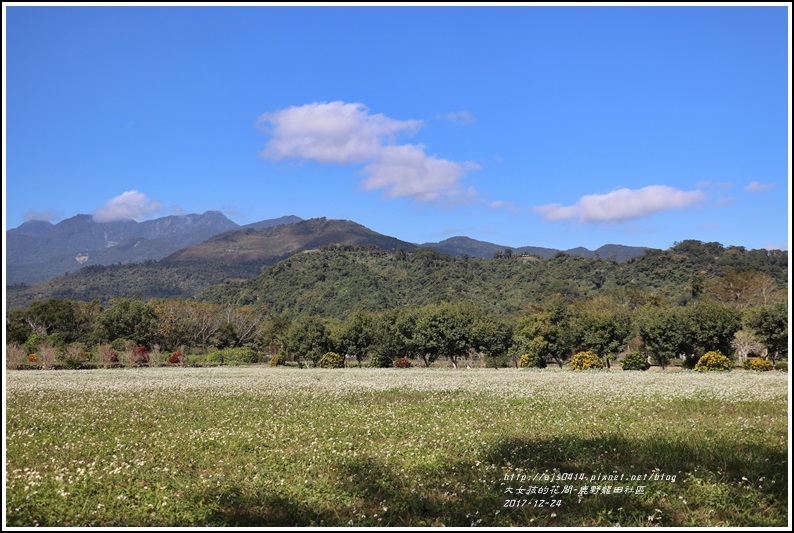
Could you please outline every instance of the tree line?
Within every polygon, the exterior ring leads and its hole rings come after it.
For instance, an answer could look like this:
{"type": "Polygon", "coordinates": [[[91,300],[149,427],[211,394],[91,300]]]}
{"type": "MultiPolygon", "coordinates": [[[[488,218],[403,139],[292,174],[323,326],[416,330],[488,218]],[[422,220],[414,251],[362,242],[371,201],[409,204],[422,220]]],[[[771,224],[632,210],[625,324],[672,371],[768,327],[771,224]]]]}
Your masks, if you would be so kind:
{"type": "Polygon", "coordinates": [[[245,348],[264,361],[277,356],[316,367],[325,352],[343,353],[360,364],[375,356],[384,362],[406,357],[425,367],[444,357],[456,368],[461,360],[474,357],[487,367],[517,366],[525,355],[533,366],[565,365],[576,352],[587,350],[597,355],[606,367],[628,352],[638,352],[663,369],[679,356],[692,368],[702,354],[715,349],[740,361],[754,354],[775,361],[788,355],[788,301],[779,293],[759,305],[742,305],[705,294],[680,305],[628,290],[581,300],[557,294],[509,317],[466,300],[446,300],[424,305],[410,305],[379,311],[356,310],[343,319],[250,305],[239,306],[180,299],[154,299],[147,301],[119,297],[106,304],[53,299],[33,302],[28,308],[15,310],[7,314],[6,329],[9,354],[26,357],[43,351],[67,361],[99,362],[102,350],[156,349],[163,352],[204,353],[214,350],[245,348]]]}

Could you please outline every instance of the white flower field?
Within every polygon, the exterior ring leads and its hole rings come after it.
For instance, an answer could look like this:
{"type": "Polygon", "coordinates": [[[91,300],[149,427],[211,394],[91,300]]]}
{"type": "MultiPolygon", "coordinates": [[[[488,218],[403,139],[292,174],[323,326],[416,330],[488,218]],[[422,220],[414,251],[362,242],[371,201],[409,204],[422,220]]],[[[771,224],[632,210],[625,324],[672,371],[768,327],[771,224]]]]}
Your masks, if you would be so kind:
{"type": "Polygon", "coordinates": [[[616,526],[785,526],[788,520],[788,375],[780,372],[594,371],[491,369],[302,369],[253,365],[248,367],[121,369],[117,370],[6,371],[6,517],[9,526],[616,526]]]}

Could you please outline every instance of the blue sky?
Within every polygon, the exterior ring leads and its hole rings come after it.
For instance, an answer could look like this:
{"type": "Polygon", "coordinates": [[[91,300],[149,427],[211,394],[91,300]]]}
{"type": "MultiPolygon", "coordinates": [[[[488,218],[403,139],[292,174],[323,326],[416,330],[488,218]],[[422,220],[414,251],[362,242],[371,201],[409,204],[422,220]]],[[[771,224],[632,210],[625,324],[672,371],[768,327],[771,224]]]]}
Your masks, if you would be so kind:
{"type": "Polygon", "coordinates": [[[219,209],[239,225],[285,215],[350,219],[385,234],[416,243],[435,242],[458,234],[507,246],[598,247],[608,243],[666,248],[685,238],[755,248],[789,248],[790,207],[789,10],[784,4],[760,7],[575,7],[504,6],[234,7],[43,7],[4,4],[5,128],[4,187],[6,229],[30,219],[61,220],[84,212],[102,220],[124,217],[138,220],[219,209]]]}

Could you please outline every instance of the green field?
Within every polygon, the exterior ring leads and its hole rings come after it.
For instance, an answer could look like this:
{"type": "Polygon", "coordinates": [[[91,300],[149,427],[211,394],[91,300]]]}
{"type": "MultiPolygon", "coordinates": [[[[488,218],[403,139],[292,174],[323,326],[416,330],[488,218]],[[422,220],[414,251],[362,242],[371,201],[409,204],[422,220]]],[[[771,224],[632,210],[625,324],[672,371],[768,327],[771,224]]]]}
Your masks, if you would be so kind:
{"type": "Polygon", "coordinates": [[[785,526],[788,522],[788,381],[786,373],[733,371],[729,373],[529,370],[359,369],[322,370],[255,366],[208,368],[158,368],[67,371],[6,371],[6,513],[9,526],[785,526]]]}

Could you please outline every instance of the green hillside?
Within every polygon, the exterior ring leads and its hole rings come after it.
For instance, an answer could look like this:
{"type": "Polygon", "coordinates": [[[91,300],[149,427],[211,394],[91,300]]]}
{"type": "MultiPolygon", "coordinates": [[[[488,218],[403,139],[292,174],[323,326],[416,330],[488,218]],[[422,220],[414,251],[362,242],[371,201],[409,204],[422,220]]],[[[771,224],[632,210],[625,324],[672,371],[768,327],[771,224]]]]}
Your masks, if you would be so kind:
{"type": "Polygon", "coordinates": [[[249,228],[223,233],[209,239],[201,244],[183,249],[159,261],[149,261],[134,264],[96,265],[32,286],[15,285],[7,288],[7,306],[9,310],[26,307],[32,301],[53,298],[85,301],[96,300],[106,302],[115,297],[158,298],[191,298],[203,289],[229,279],[252,278],[258,274],[263,266],[273,264],[295,253],[332,244],[359,245],[372,245],[384,250],[413,249],[413,244],[380,234],[352,221],[317,218],[263,229],[249,228]]]}
{"type": "MultiPolygon", "coordinates": [[[[279,261],[237,254],[236,261],[195,254],[190,261],[185,254],[167,261],[105,267],[94,266],[33,287],[14,286],[7,291],[7,309],[26,308],[32,301],[50,299],[106,302],[115,297],[156,298],[194,298],[234,305],[254,304],[275,311],[291,309],[292,313],[344,318],[356,310],[378,311],[409,305],[420,305],[445,301],[466,300],[504,316],[527,310],[541,300],[558,293],[571,298],[587,298],[601,294],[619,293],[630,299],[657,299],[681,304],[702,291],[723,292],[722,298],[750,298],[753,288],[731,288],[731,284],[766,285],[759,291],[787,290],[788,254],[782,251],[753,250],[685,240],[667,251],[649,250],[642,256],[619,263],[613,260],[575,256],[560,253],[547,260],[534,256],[508,256],[488,259],[450,256],[429,248],[382,250],[372,243],[365,246],[353,244],[333,245],[299,252],[279,261]]],[[[291,240],[293,246],[322,243],[333,232],[292,233],[301,223],[289,226],[291,233],[287,238],[272,228],[261,232],[271,233],[269,239],[291,240]]],[[[212,244],[226,240],[240,246],[251,236],[244,231],[213,239],[212,244]]],[[[306,221],[339,233],[343,224],[319,220],[306,221]]],[[[385,237],[387,246],[397,244],[385,237]]],[[[285,245],[272,254],[289,249],[285,245]]],[[[261,238],[255,230],[252,237],[261,238]]]]}
{"type": "MultiPolygon", "coordinates": [[[[606,293],[623,293],[627,299],[656,299],[681,303],[707,288],[718,293],[723,276],[735,273],[749,285],[753,275],[767,280],[778,289],[786,288],[788,260],[786,252],[749,251],[693,241],[684,241],[668,251],[652,251],[624,263],[559,254],[548,260],[516,256],[491,259],[453,257],[424,247],[411,252],[388,252],[371,248],[349,247],[328,247],[295,255],[263,270],[261,274],[250,280],[227,281],[203,291],[199,297],[215,303],[262,306],[274,312],[289,310],[296,314],[345,318],[356,310],[379,311],[399,307],[449,301],[468,300],[483,309],[503,315],[510,315],[531,309],[534,304],[555,294],[576,298],[587,298],[606,293]]],[[[752,298],[752,289],[748,288],[740,297],[752,298]]],[[[735,297],[727,293],[724,298],[735,297]]]]}
{"type": "Polygon", "coordinates": [[[385,250],[393,250],[398,248],[411,249],[415,247],[413,244],[380,234],[352,221],[317,218],[291,224],[258,230],[248,229],[228,232],[214,236],[201,244],[181,250],[164,259],[163,263],[203,263],[225,265],[271,264],[292,254],[333,244],[358,245],[373,245],[385,250]]]}

